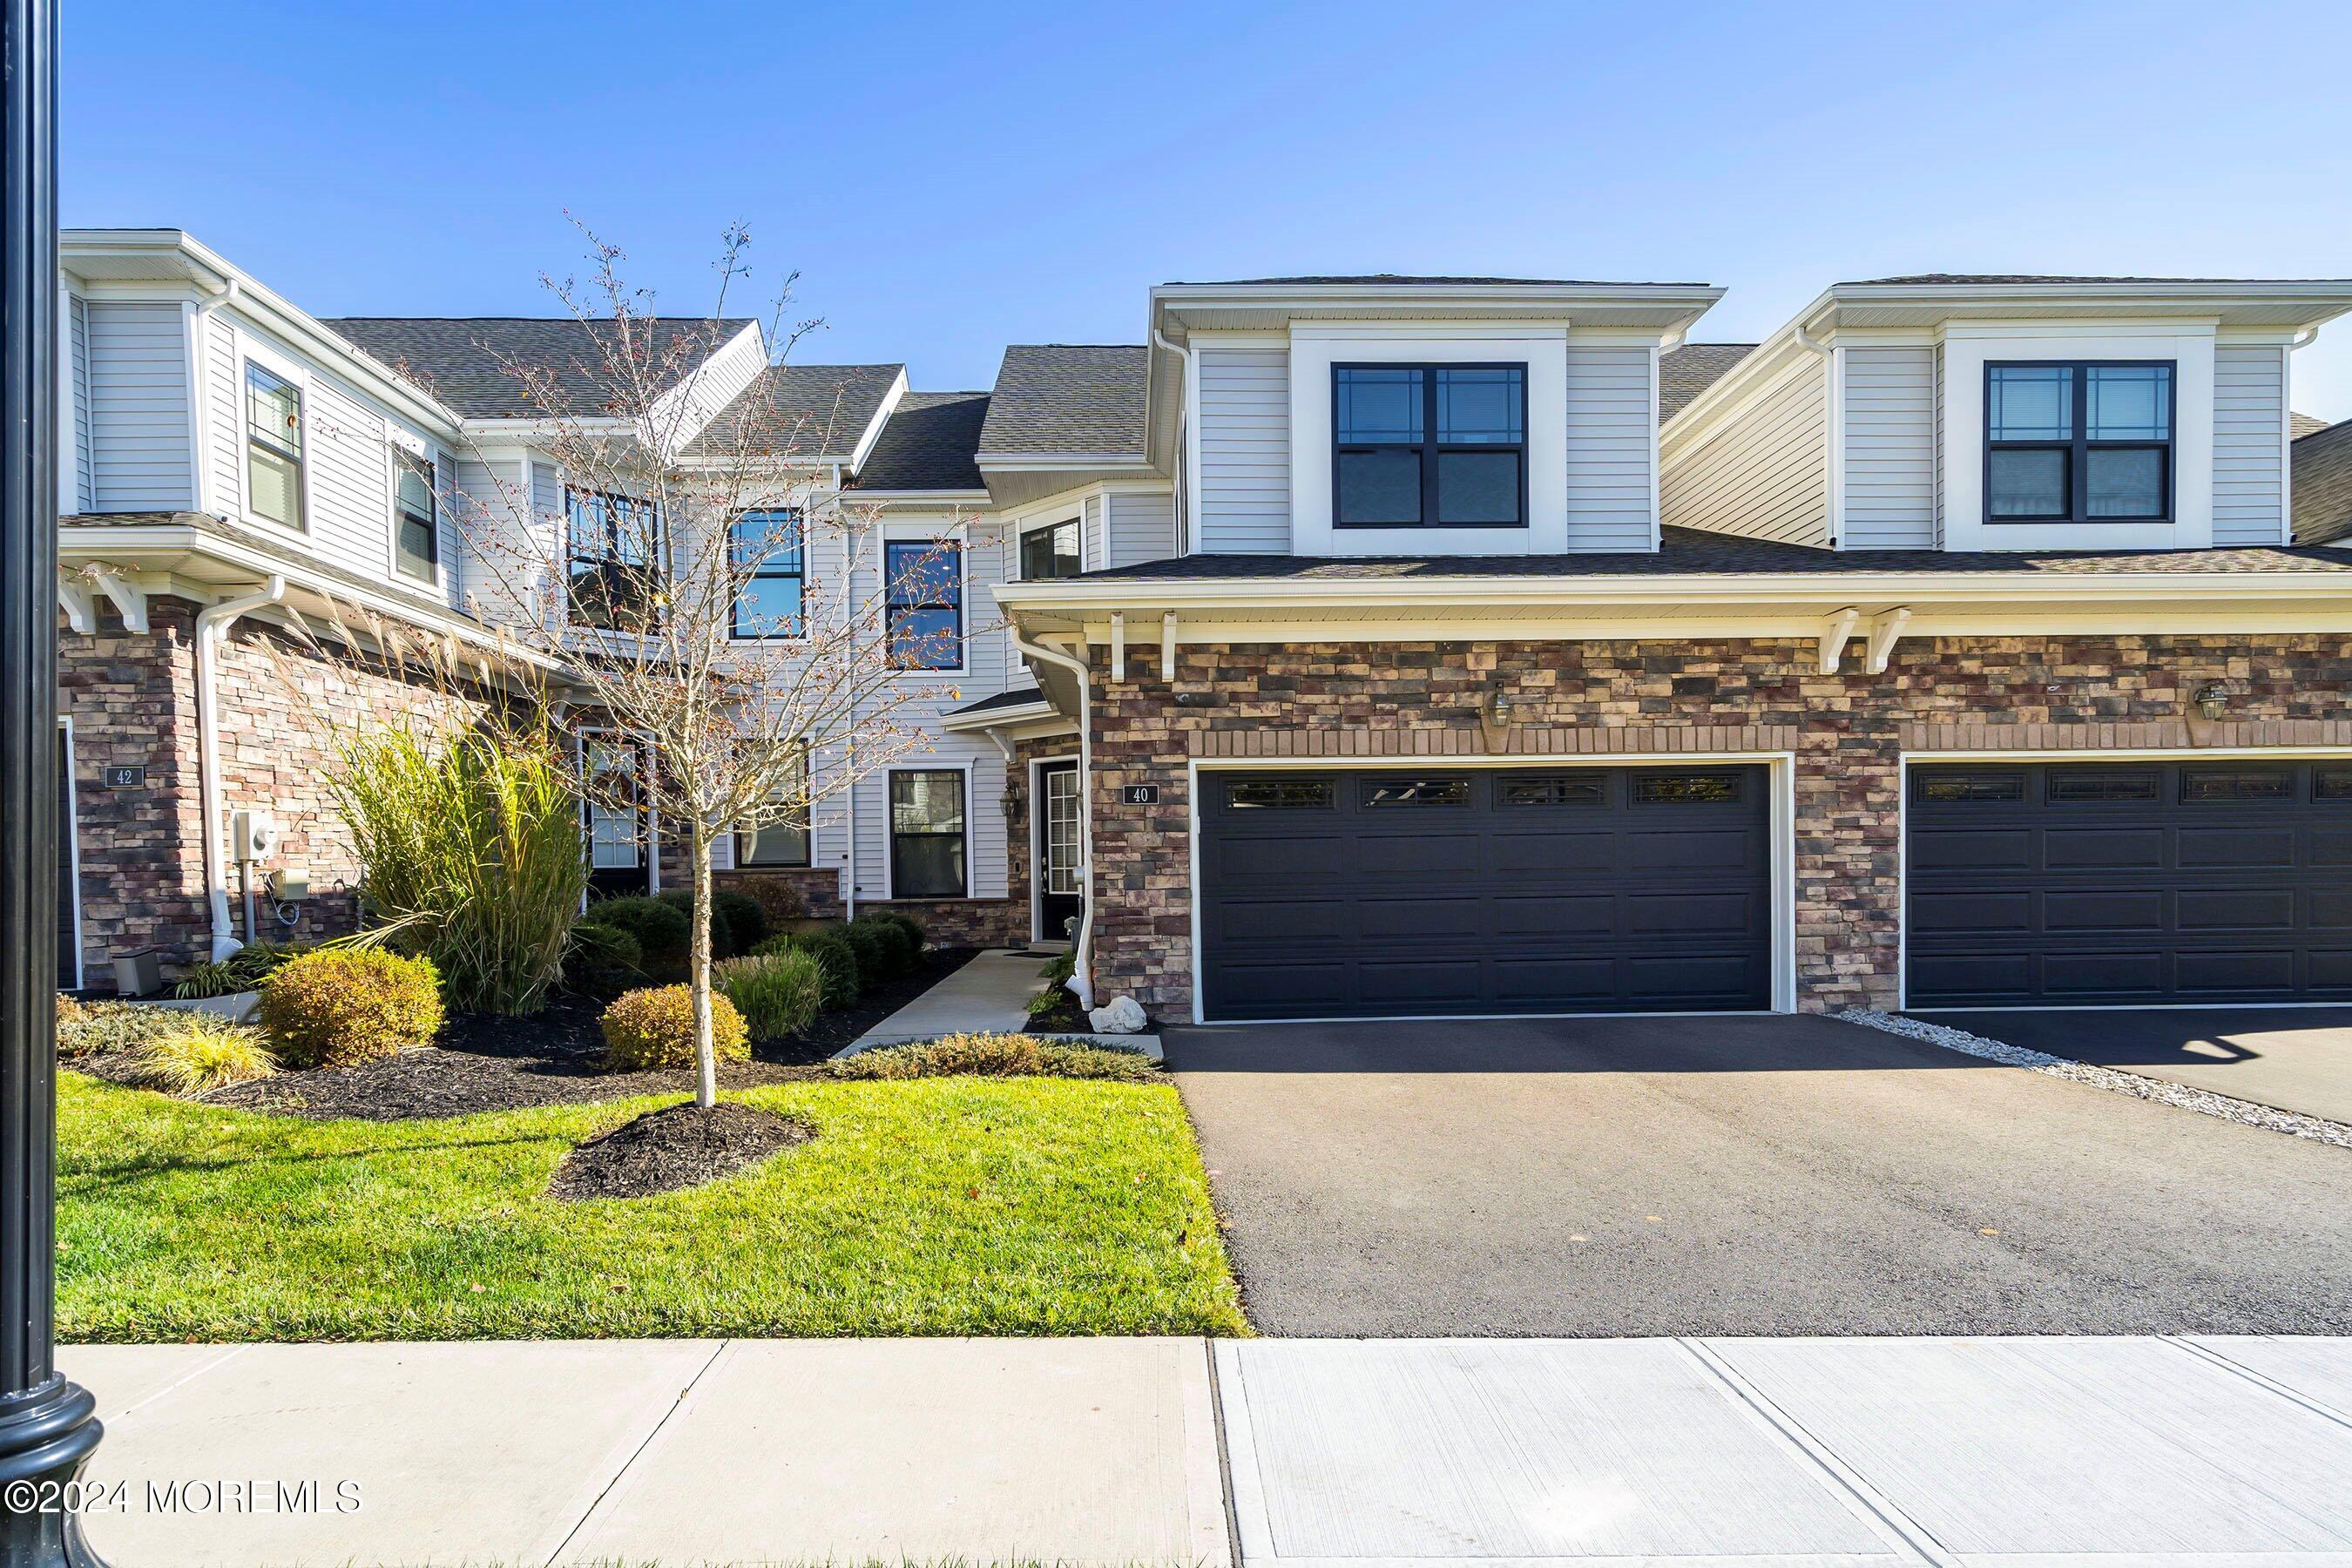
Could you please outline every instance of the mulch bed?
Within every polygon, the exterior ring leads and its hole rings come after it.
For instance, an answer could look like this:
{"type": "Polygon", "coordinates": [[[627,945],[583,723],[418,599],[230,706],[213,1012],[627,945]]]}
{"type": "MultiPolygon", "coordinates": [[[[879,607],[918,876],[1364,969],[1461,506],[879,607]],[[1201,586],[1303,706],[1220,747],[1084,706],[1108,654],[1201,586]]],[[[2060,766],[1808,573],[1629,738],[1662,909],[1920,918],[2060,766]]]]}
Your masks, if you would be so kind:
{"type": "Polygon", "coordinates": [[[1044,1014],[1030,1014],[1025,1028],[1032,1033],[1083,1033],[1091,1031],[1091,1023],[1086,1010],[1079,1006],[1076,994],[1056,984],[1055,989],[1057,1000],[1052,1010],[1044,1014]]]}
{"type": "Polygon", "coordinates": [[[548,1196],[565,1201],[636,1197],[692,1187],[729,1175],[813,1138],[815,1131],[806,1121],[726,1102],[706,1110],[689,1103],[647,1113],[574,1148],[548,1183],[548,1196]]]}
{"type": "MultiPolygon", "coordinates": [[[[607,1074],[598,1070],[604,1049],[598,1001],[562,995],[540,1014],[520,1017],[453,1014],[435,1046],[358,1067],[291,1072],[218,1089],[199,1098],[205,1103],[321,1120],[394,1121],[442,1117],[693,1090],[696,1076],[690,1068],[607,1074]]],[[[909,975],[871,989],[855,1007],[824,1014],[805,1035],[753,1042],[751,1062],[719,1066],[719,1087],[728,1089],[823,1078],[825,1059],[971,959],[974,949],[935,949],[925,952],[909,975]]],[[[87,1056],[70,1064],[95,1076],[110,1079],[107,1058],[87,1056]]]]}

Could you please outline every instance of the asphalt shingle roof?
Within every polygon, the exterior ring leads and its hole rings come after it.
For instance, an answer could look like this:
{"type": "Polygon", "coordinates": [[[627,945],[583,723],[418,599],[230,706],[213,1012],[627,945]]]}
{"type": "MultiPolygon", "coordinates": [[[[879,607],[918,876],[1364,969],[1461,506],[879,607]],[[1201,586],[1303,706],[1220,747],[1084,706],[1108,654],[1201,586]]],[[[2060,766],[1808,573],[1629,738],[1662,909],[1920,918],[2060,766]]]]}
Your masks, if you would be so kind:
{"type": "Polygon", "coordinates": [[[1661,356],[1657,416],[1661,423],[1671,418],[1756,348],[1754,343],[1686,343],[1661,356]]]}
{"type": "Polygon", "coordinates": [[[992,396],[982,392],[909,393],[894,408],[864,467],[852,482],[851,489],[876,490],[972,490],[985,488],[975,460],[982,426],[992,396]]]}
{"type": "Polygon", "coordinates": [[[2304,572],[2352,574],[2352,549],[2259,547],[2197,550],[2088,552],[1941,552],[1927,550],[1828,550],[1670,527],[1664,529],[1661,551],[1510,556],[1335,557],[1202,554],[1085,574],[1085,580],[1190,581],[1275,578],[1297,581],[1486,577],[1612,577],[1685,574],[1917,573],[2012,573],[2026,575],[2145,573],[2304,572]]]}
{"type": "Polygon", "coordinates": [[[689,456],[735,451],[749,426],[750,449],[766,456],[845,457],[853,450],[904,368],[899,363],[845,365],[769,365],[686,447],[689,456]]]}
{"type": "Polygon", "coordinates": [[[1131,455],[1139,462],[1146,450],[1146,412],[1150,350],[1141,345],[1014,345],[1006,349],[982,426],[978,450],[982,455],[1131,455]]]}
{"type": "Polygon", "coordinates": [[[2290,416],[2290,434],[2292,439],[2298,440],[2330,427],[2330,422],[2315,416],[2293,412],[2290,416]]]}
{"type": "MultiPolygon", "coordinates": [[[[506,368],[510,363],[541,367],[551,373],[572,416],[599,416],[608,412],[612,399],[604,354],[591,334],[614,331],[611,321],[586,322],[570,318],[330,318],[322,323],[364,353],[417,384],[460,417],[529,417],[551,412],[535,405],[523,382],[506,368]]],[[[688,368],[755,323],[749,319],[665,318],[638,318],[635,325],[652,334],[654,356],[680,355],[680,369],[688,368]]]]}
{"type": "Polygon", "coordinates": [[[2300,545],[2332,541],[2352,531],[2352,419],[2300,437],[2291,445],[2291,483],[2294,536],[2300,545]]]}
{"type": "Polygon", "coordinates": [[[993,695],[950,710],[951,715],[963,716],[1021,707],[1045,701],[1041,689],[1032,686],[993,695]]]}

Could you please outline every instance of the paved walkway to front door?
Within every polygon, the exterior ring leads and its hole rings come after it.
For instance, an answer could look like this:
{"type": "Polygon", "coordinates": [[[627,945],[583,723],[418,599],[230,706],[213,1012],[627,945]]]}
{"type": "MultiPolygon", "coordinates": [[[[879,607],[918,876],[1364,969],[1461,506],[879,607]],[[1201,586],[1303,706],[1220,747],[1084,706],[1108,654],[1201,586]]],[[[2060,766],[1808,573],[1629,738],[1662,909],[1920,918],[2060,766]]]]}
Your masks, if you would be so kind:
{"type": "Polygon", "coordinates": [[[1827,1017],[1720,1016],[1188,1027],[1167,1032],[1165,1052],[1195,1125],[1253,1323],[1271,1335],[2351,1332],[2352,1152],[2007,1067],[1827,1017]]]}
{"type": "Polygon", "coordinates": [[[1043,986],[1040,973],[1047,961],[1024,951],[991,950],[980,952],[937,984],[858,1037],[845,1055],[878,1046],[934,1038],[952,1033],[1012,1033],[1026,1026],[1026,1003],[1043,986]]]}

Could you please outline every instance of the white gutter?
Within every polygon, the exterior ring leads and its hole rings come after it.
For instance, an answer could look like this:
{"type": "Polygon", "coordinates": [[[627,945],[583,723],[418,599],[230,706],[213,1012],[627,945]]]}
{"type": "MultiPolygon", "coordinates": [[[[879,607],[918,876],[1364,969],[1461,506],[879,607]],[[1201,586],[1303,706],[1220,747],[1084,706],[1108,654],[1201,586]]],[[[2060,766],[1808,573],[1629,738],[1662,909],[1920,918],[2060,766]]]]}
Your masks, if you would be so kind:
{"type": "Polygon", "coordinates": [[[1013,644],[1025,658],[1069,670],[1076,683],[1080,750],[1079,769],[1080,839],[1084,848],[1083,869],[1084,908],[1074,944],[1073,973],[1066,984],[1075,993],[1082,1007],[1091,1010],[1096,1005],[1091,976],[1091,942],[1096,910],[1096,882],[1093,853],[1091,745],[1089,669],[1086,661],[1064,651],[1026,640],[1016,626],[1011,631],[1013,644]]]}
{"type": "Polygon", "coordinates": [[[226,851],[219,776],[215,681],[217,644],[225,639],[230,624],[250,610],[281,600],[287,588],[284,575],[273,574],[259,590],[217,602],[199,612],[194,627],[200,809],[202,817],[205,873],[213,929],[210,956],[215,963],[226,958],[244,945],[233,935],[226,879],[226,851]]]}

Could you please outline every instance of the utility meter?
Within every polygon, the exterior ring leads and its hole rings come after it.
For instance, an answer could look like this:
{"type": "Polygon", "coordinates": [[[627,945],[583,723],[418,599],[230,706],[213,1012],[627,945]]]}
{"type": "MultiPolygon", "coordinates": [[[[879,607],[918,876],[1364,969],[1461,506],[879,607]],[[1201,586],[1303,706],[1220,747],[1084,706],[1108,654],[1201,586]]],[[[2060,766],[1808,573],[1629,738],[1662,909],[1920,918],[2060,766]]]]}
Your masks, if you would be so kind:
{"type": "Polygon", "coordinates": [[[238,809],[231,813],[231,858],[237,862],[252,862],[267,859],[276,849],[279,841],[279,831],[266,812],[257,809],[238,809]]]}

